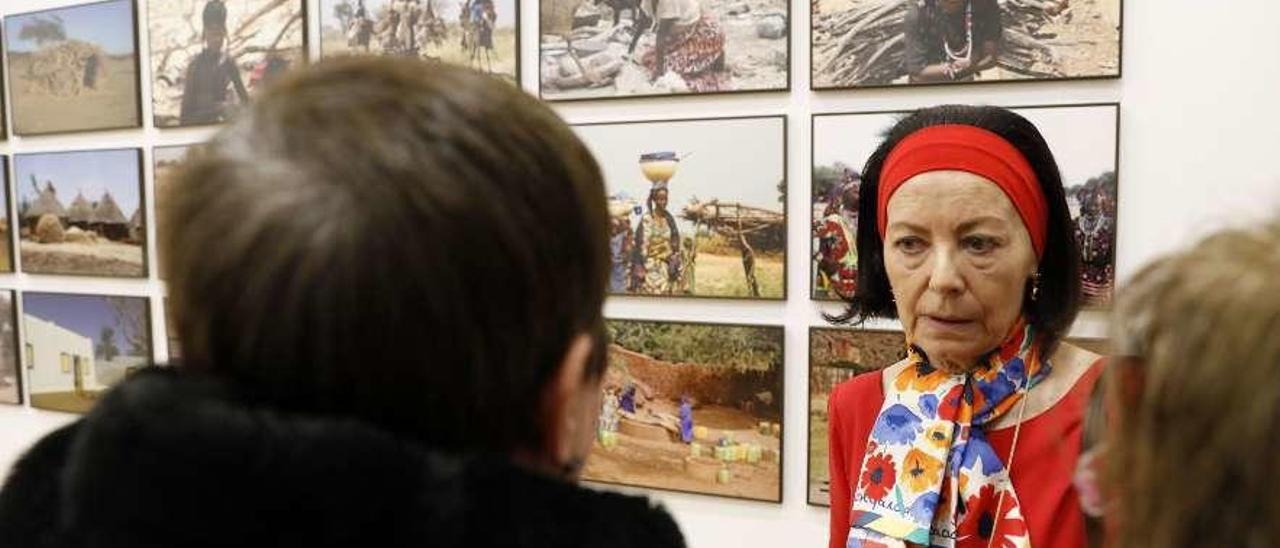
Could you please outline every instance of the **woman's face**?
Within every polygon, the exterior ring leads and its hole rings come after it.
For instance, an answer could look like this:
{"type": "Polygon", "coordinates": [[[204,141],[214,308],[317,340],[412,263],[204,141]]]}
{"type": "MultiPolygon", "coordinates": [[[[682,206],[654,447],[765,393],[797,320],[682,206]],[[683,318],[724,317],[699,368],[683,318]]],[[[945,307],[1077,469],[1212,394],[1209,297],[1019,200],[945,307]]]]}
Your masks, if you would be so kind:
{"type": "Polygon", "coordinates": [[[654,209],[657,211],[665,211],[668,204],[668,190],[659,190],[654,192],[653,199],[654,209]]]}
{"type": "Polygon", "coordinates": [[[978,357],[998,346],[1019,317],[1026,283],[1036,272],[1037,260],[1027,231],[1011,201],[994,183],[980,176],[960,171],[937,171],[916,175],[901,186],[889,201],[883,258],[900,317],[909,340],[923,349],[935,365],[954,372],[970,368],[978,357]]]}

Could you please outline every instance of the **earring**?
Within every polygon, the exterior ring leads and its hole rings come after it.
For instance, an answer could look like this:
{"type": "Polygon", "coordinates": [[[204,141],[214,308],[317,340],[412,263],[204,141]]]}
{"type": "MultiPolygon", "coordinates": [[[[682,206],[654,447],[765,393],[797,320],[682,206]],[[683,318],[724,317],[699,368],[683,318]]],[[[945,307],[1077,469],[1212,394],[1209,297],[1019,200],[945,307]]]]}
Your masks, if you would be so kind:
{"type": "Polygon", "coordinates": [[[1038,270],[1032,277],[1032,284],[1031,299],[1033,302],[1038,300],[1038,297],[1040,289],[1040,282],[1041,276],[1038,270]]]}

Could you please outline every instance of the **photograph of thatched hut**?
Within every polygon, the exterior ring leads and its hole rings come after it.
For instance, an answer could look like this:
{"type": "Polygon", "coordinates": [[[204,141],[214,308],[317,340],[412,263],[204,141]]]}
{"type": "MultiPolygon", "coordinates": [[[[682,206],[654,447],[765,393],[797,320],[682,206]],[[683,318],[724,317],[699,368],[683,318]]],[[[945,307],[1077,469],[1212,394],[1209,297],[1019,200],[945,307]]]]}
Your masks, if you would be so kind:
{"type": "Polygon", "coordinates": [[[822,328],[811,328],[809,335],[809,408],[808,493],[807,500],[810,505],[830,506],[829,441],[828,402],[833,389],[838,385],[862,373],[893,365],[906,357],[906,347],[903,333],[894,331],[855,330],[822,328]]]}
{"type": "Polygon", "coordinates": [[[304,0],[149,0],[148,9],[154,124],[158,127],[169,127],[214,124],[224,121],[261,89],[290,68],[306,63],[306,13],[304,0]]]}
{"type": "Polygon", "coordinates": [[[27,273],[125,277],[143,277],[147,275],[145,249],[146,236],[141,185],[141,151],[137,149],[117,149],[16,155],[14,160],[18,201],[21,269],[27,273]]]}
{"type": "Polygon", "coordinates": [[[815,89],[968,83],[1021,80],[1051,80],[1120,77],[1121,67],[1122,0],[813,0],[812,5],[812,85],[815,89]]]}
{"type": "Polygon", "coordinates": [[[320,0],[321,57],[354,54],[392,55],[407,56],[469,67],[517,83],[519,78],[519,9],[517,0],[320,0]]]}
{"type": "Polygon", "coordinates": [[[785,299],[786,214],[786,117],[763,117],[586,124],[573,126],[601,165],[609,195],[612,266],[610,291],[615,294],[673,297],[709,297],[763,299],[785,299]]]}
{"type": "Polygon", "coordinates": [[[0,404],[11,404],[16,405],[22,403],[22,385],[17,350],[16,310],[13,291],[0,291],[0,404]]]}
{"type": "Polygon", "coordinates": [[[614,320],[607,322],[611,339],[597,439],[582,475],[588,481],[645,487],[776,502],[781,500],[783,389],[783,327],[614,320]]]}
{"type": "Polygon", "coordinates": [[[110,0],[9,16],[5,18],[5,45],[9,68],[9,82],[14,134],[21,135],[136,127],[141,125],[138,60],[136,42],[136,8],[133,0],[110,0]]]}
{"type": "Polygon", "coordinates": [[[127,376],[152,363],[152,351],[149,306],[147,298],[117,296],[24,292],[23,297],[23,359],[28,375],[31,404],[35,408],[75,413],[86,413],[104,392],[127,376]]]}

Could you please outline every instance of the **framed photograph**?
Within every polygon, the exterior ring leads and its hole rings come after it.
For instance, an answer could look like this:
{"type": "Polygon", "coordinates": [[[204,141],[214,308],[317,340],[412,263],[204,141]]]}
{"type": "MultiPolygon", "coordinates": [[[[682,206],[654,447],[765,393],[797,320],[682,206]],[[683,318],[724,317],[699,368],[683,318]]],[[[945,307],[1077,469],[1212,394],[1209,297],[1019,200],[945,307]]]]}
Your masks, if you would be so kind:
{"type": "Polygon", "coordinates": [[[786,214],[786,121],[784,116],[763,117],[592,124],[573,126],[601,164],[609,195],[612,264],[610,290],[612,294],[674,297],[698,297],[785,300],[786,214]]]}
{"type": "Polygon", "coordinates": [[[834,387],[862,373],[879,369],[895,364],[906,357],[906,346],[903,333],[899,331],[857,330],[826,328],[809,328],[809,401],[808,424],[809,432],[807,501],[810,505],[830,506],[829,443],[828,402],[834,387]]]}
{"type": "Polygon", "coordinates": [[[790,6],[783,0],[539,0],[540,56],[539,78],[541,98],[552,101],[741,92],[786,91],[790,86],[790,6]]]}
{"type": "Polygon", "coordinates": [[[146,232],[141,171],[141,149],[114,149],[28,154],[19,154],[14,157],[18,204],[21,269],[26,273],[114,277],[147,277],[146,232]]]}
{"type": "Polygon", "coordinates": [[[520,82],[519,2],[515,0],[320,0],[321,57],[349,54],[404,55],[469,67],[507,80],[516,85],[520,82]]]}
{"type": "Polygon", "coordinates": [[[141,297],[24,292],[23,297],[23,359],[26,368],[32,406],[41,409],[77,413],[86,413],[104,391],[134,372],[153,363],[148,299],[141,297]]]}
{"type": "Polygon", "coordinates": [[[215,124],[223,122],[249,101],[251,97],[290,68],[306,63],[306,13],[304,0],[148,0],[148,22],[150,45],[154,125],[161,128],[215,124]]]}
{"type": "Polygon", "coordinates": [[[165,317],[165,326],[168,354],[168,363],[173,364],[181,360],[181,343],[176,328],[169,299],[165,298],[163,301],[163,305],[165,317]]]}
{"type": "Polygon", "coordinates": [[[14,302],[15,292],[8,290],[0,291],[0,404],[20,405],[22,401],[23,391],[22,379],[17,352],[17,324],[16,307],[14,302]]]}
{"type": "Polygon", "coordinates": [[[29,135],[139,127],[141,122],[135,0],[109,0],[8,16],[4,19],[5,48],[9,71],[9,94],[12,105],[14,131],[15,135],[29,135]]]}
{"type": "MultiPolygon", "coordinates": [[[[152,148],[153,171],[156,211],[156,235],[158,243],[164,241],[160,234],[167,234],[161,211],[165,211],[177,171],[200,146],[196,144],[190,145],[162,146],[152,148]]],[[[158,273],[161,279],[167,279],[167,274],[163,257],[163,250],[158,247],[158,273]]]]}
{"type": "MultiPolygon", "coordinates": [[[[1036,125],[1050,146],[1060,169],[1082,256],[1082,282],[1085,306],[1089,308],[1108,308],[1114,291],[1119,157],[1118,139],[1120,107],[1118,103],[1009,107],[1036,125]]],[[[847,114],[822,114],[813,116],[812,246],[811,277],[812,297],[819,300],[840,298],[855,289],[857,268],[856,257],[857,187],[861,181],[861,169],[883,138],[883,134],[908,112],[872,112],[847,114]]]]}
{"type": "Polygon", "coordinates": [[[584,468],[583,479],[592,481],[781,503],[784,334],[784,327],[618,320],[607,322],[611,340],[597,440],[584,468]]]}
{"type": "Polygon", "coordinates": [[[12,246],[12,240],[10,236],[12,229],[9,206],[11,199],[9,180],[9,156],[0,155],[0,184],[4,184],[4,190],[0,195],[3,200],[0,204],[3,210],[0,214],[0,248],[0,272],[14,272],[14,252],[12,246]]]}
{"type": "Polygon", "coordinates": [[[1122,0],[815,0],[812,5],[811,66],[812,88],[821,89],[1000,82],[1011,81],[1117,78],[1121,75],[1122,0]]]}
{"type": "MultiPolygon", "coordinates": [[[[8,139],[8,130],[7,107],[6,109],[4,94],[0,92],[0,141],[8,139]]],[[[0,59],[5,58],[4,45],[4,25],[0,24],[0,59]]],[[[4,71],[0,70],[0,89],[4,89],[5,85],[5,80],[4,71]]]]}

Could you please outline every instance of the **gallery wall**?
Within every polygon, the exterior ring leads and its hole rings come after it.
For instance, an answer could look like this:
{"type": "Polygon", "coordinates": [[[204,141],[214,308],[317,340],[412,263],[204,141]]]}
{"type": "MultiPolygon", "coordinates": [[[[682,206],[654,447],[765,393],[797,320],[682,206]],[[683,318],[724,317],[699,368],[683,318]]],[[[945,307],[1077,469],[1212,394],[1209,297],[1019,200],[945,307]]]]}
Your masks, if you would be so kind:
{"type": "MultiPolygon", "coordinates": [[[[820,313],[834,308],[809,300],[810,122],[812,114],[910,109],[940,103],[981,103],[1011,106],[1120,102],[1118,272],[1121,280],[1157,254],[1188,244],[1207,231],[1280,213],[1280,172],[1273,160],[1280,147],[1280,64],[1270,57],[1280,49],[1280,36],[1270,26],[1280,15],[1280,6],[1270,0],[1234,0],[1207,7],[1201,3],[1130,0],[1124,4],[1123,77],[1117,80],[990,84],[921,88],[810,92],[808,34],[810,6],[797,0],[791,4],[790,92],[557,103],[555,108],[571,123],[659,120],[676,118],[786,116],[788,202],[786,299],[781,301],[675,300],[611,297],[605,313],[615,318],[785,325],[785,391],[782,502],[778,504],[659,492],[652,493],[674,511],[692,546],[820,546],[826,542],[826,509],[806,504],[808,329],[824,324],[820,313]]],[[[153,203],[151,147],[187,144],[208,138],[217,128],[156,129],[151,123],[150,68],[141,62],[143,128],[35,137],[12,136],[0,143],[0,154],[96,148],[140,147],[144,149],[145,203],[153,203]]],[[[0,274],[0,290],[85,292],[150,297],[152,338],[159,361],[168,356],[161,301],[165,289],[155,274],[154,228],[149,228],[150,278],[131,280],[0,274]]],[[[27,445],[76,416],[0,405],[0,471],[5,470],[27,445]]],[[[537,0],[522,0],[521,42],[522,86],[537,91],[538,65],[537,0]]],[[[75,0],[4,0],[0,16],[72,4],[75,0]]],[[[1088,312],[1082,316],[1072,335],[1101,337],[1107,329],[1105,312],[1088,312]]],[[[140,52],[150,50],[145,31],[139,37],[140,52]]],[[[310,17],[310,37],[318,36],[317,17],[310,17]]],[[[307,47],[314,60],[320,46],[314,38],[307,47]]],[[[309,0],[308,9],[315,14],[319,0],[309,0]]],[[[153,211],[148,210],[148,227],[154,227],[153,211]]]]}

